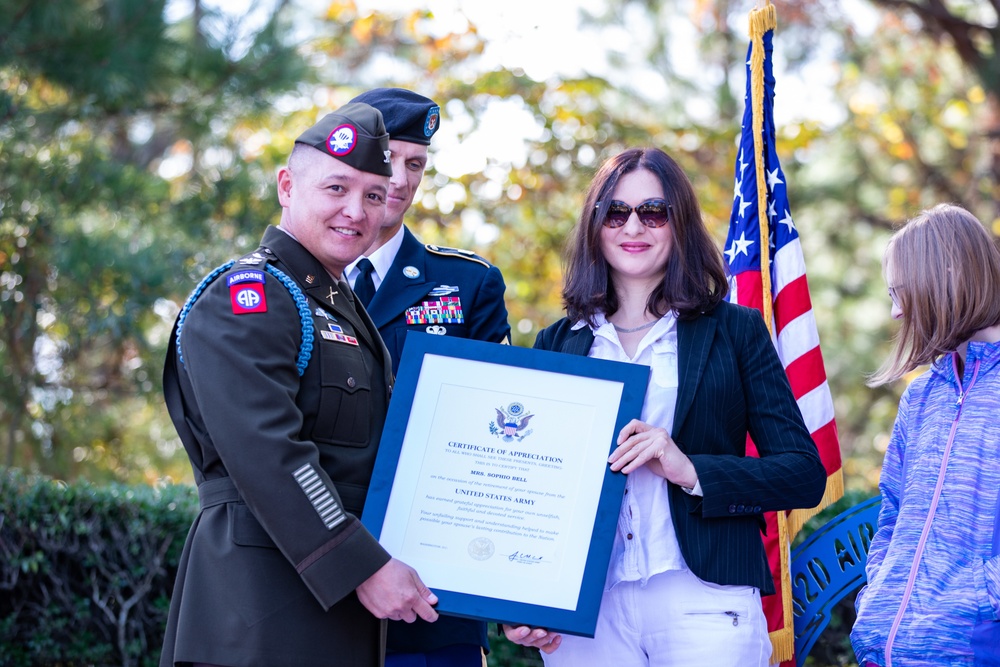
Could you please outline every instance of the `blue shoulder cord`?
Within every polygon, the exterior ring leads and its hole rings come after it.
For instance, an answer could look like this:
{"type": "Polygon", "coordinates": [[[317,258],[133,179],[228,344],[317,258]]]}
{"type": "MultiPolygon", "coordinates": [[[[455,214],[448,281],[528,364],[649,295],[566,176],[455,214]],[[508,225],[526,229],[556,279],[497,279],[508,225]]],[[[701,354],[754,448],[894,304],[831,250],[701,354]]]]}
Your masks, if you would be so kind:
{"type": "Polygon", "coordinates": [[[308,302],[300,287],[289,277],[285,273],[267,263],[266,269],[286,287],[296,304],[301,323],[301,331],[302,337],[297,362],[298,375],[303,376],[310,359],[314,341],[314,327],[312,315],[308,302]]]}
{"type": "MultiPolygon", "coordinates": [[[[314,340],[314,326],[311,312],[307,299],[298,285],[283,272],[267,263],[266,270],[274,276],[289,292],[295,302],[300,317],[302,338],[296,364],[298,375],[302,376],[310,361],[314,340]]],[[[219,276],[234,265],[236,261],[229,261],[212,271],[196,286],[180,311],[178,318],[176,336],[176,347],[179,360],[184,363],[181,347],[181,335],[184,322],[195,302],[209,285],[219,276]]]]}

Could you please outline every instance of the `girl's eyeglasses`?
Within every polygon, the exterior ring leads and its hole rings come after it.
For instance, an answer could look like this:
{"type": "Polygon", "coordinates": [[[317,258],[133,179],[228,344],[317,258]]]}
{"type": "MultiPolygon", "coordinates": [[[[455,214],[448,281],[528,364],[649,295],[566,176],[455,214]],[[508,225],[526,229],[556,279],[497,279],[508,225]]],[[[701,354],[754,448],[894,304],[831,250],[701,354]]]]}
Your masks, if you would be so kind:
{"type": "MultiPolygon", "coordinates": [[[[643,202],[633,208],[624,202],[617,200],[611,202],[602,224],[610,228],[617,228],[625,226],[633,210],[637,213],[640,223],[649,228],[658,228],[666,225],[670,218],[671,207],[664,199],[651,199],[643,202]]],[[[600,207],[600,202],[596,205],[600,207]]]]}
{"type": "Polygon", "coordinates": [[[901,308],[900,302],[898,297],[897,288],[896,286],[888,286],[888,293],[894,305],[901,308]]]}

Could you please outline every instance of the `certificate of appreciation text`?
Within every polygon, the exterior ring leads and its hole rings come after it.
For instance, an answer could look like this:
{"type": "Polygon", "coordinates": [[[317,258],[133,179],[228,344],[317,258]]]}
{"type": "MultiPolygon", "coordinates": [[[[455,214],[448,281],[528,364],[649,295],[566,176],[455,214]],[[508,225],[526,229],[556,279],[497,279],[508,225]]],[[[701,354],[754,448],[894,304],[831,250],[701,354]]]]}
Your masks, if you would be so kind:
{"type": "MultiPolygon", "coordinates": [[[[408,401],[405,429],[397,429],[392,478],[383,513],[379,507],[379,542],[394,557],[415,568],[422,580],[442,598],[438,611],[448,612],[451,591],[467,599],[504,601],[507,610],[526,609],[561,610],[571,615],[580,610],[588,568],[597,569],[602,586],[625,481],[620,474],[610,473],[606,459],[626,417],[620,414],[627,383],[619,379],[487,361],[474,354],[455,357],[450,338],[448,354],[424,352],[408,401]],[[604,529],[596,567],[593,547],[602,503],[604,529]]],[[[517,354],[548,355],[545,359],[569,359],[568,355],[518,349],[517,354]]],[[[523,621],[486,611],[494,620],[523,621]]],[[[462,341],[476,351],[491,344],[462,341]]],[[[375,476],[387,455],[380,450],[375,476]]],[[[476,616],[461,604],[455,613],[476,616]]],[[[373,516],[366,506],[365,523],[373,516]]]]}

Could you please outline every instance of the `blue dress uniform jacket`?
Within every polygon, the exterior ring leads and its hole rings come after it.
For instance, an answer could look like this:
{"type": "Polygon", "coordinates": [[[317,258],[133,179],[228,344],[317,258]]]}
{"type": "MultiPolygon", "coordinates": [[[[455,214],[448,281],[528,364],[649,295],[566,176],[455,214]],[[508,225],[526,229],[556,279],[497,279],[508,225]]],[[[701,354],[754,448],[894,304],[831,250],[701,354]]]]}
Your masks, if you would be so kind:
{"type": "MultiPolygon", "coordinates": [[[[397,371],[407,331],[411,330],[499,343],[510,341],[510,331],[504,299],[505,285],[500,271],[484,260],[466,251],[425,246],[405,227],[404,238],[389,270],[367,308],[391,354],[393,370],[397,371]],[[462,322],[455,322],[457,311],[444,309],[446,321],[436,322],[432,311],[442,298],[458,300],[443,303],[459,304],[462,322]]],[[[389,622],[388,651],[415,653],[431,651],[455,644],[479,645],[488,650],[486,623],[452,617],[442,616],[432,624],[418,618],[414,623],[389,622]]]]}
{"type": "Polygon", "coordinates": [[[360,604],[353,590],[391,559],[359,521],[385,417],[392,381],[389,356],[374,326],[345,283],[334,282],[321,264],[294,239],[273,226],[265,232],[260,249],[197,290],[201,296],[182,312],[172,336],[164,374],[164,389],[168,410],[191,460],[202,506],[184,546],[170,608],[161,666],[198,662],[235,666],[381,665],[386,627],[360,604]],[[246,277],[262,279],[252,287],[263,292],[263,305],[252,295],[237,296],[246,277]],[[237,312],[239,303],[256,312],[237,312]]]}
{"type": "MultiPolygon", "coordinates": [[[[669,484],[673,523],[684,560],[693,573],[704,581],[725,585],[752,585],[769,595],[775,591],[760,533],[764,529],[763,512],[816,506],[825,491],[826,472],[804,422],[761,315],[755,310],[724,302],[693,320],[678,320],[678,393],[671,437],[695,466],[704,496],[687,495],[678,485],[669,484]],[[751,435],[761,458],[746,457],[746,435],[751,435]]],[[[587,356],[595,337],[589,327],[571,329],[574,323],[565,318],[540,332],[533,347],[587,356]]]]}
{"type": "Polygon", "coordinates": [[[504,299],[505,285],[500,270],[471,252],[422,244],[408,229],[404,228],[404,238],[388,272],[367,308],[391,355],[394,374],[398,367],[407,331],[426,332],[490,342],[510,342],[510,331],[504,299]],[[444,320],[455,320],[454,315],[460,311],[462,322],[436,320],[432,312],[439,302],[444,305],[459,303],[460,310],[444,310],[444,320]]]}

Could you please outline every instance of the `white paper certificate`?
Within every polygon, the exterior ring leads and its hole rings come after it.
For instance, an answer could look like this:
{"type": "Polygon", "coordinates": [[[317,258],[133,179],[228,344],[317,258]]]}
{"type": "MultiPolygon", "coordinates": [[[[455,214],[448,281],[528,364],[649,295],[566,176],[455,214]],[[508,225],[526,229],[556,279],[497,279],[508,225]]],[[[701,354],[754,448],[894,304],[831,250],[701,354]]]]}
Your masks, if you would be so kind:
{"type": "Polygon", "coordinates": [[[439,594],[439,611],[476,618],[526,623],[592,637],[624,487],[624,475],[610,472],[607,460],[621,427],[640,412],[649,372],[647,367],[473,341],[412,333],[407,340],[362,519],[389,554],[415,568],[423,582],[439,594]]]}
{"type": "Polygon", "coordinates": [[[411,417],[397,465],[411,473],[396,482],[391,493],[380,541],[389,553],[417,569],[427,586],[565,609],[576,607],[599,495],[579,492],[581,488],[600,488],[622,391],[622,383],[531,370],[531,386],[525,386],[525,369],[426,354],[411,410],[411,417]],[[489,390],[481,387],[484,367],[489,365],[489,390]]]}

